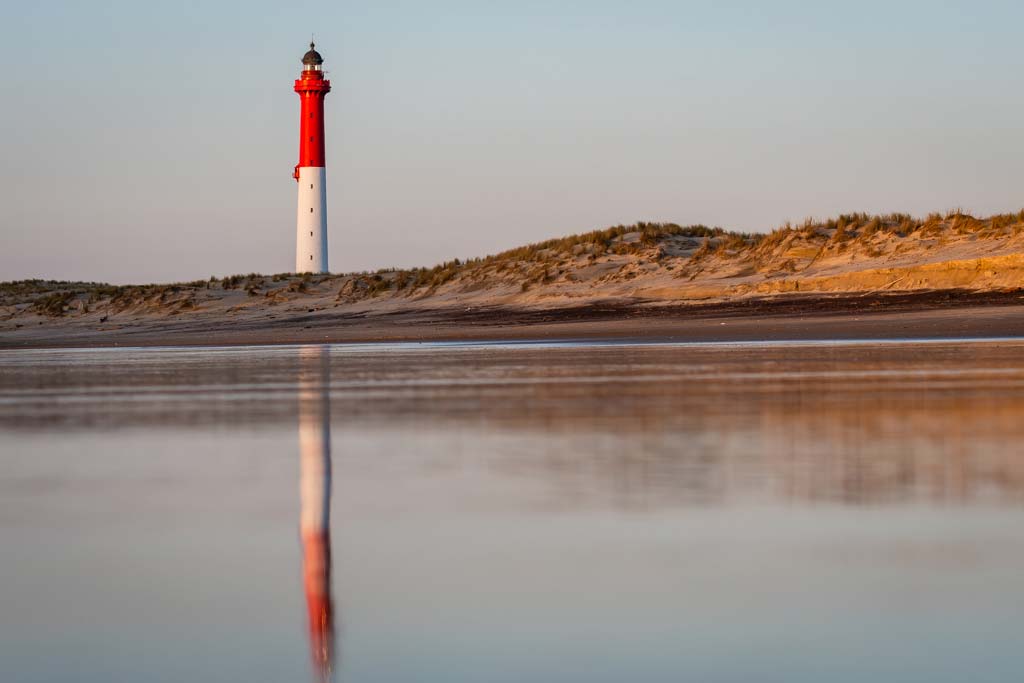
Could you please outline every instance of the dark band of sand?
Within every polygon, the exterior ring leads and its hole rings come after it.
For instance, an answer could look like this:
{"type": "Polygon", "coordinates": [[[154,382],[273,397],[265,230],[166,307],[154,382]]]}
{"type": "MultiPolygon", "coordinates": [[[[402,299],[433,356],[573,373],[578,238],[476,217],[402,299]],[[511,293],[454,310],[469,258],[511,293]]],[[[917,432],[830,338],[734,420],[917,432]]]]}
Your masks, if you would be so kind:
{"type": "Polygon", "coordinates": [[[621,340],[699,342],[721,341],[943,339],[1024,337],[1024,295],[1016,292],[928,292],[896,295],[794,296],[772,299],[747,299],[724,303],[668,305],[645,302],[607,302],[551,309],[491,307],[398,310],[386,312],[326,310],[267,319],[223,319],[198,315],[157,318],[97,326],[61,319],[0,331],[0,348],[93,347],[113,346],[222,345],[458,341],[543,340],[621,340]]]}

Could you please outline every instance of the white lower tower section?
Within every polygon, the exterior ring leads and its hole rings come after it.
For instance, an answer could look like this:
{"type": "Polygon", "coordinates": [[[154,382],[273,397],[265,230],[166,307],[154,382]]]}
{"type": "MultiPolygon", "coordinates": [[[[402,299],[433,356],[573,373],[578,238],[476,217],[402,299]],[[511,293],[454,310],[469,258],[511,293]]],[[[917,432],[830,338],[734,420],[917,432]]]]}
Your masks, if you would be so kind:
{"type": "Polygon", "coordinates": [[[322,167],[300,167],[298,182],[297,234],[296,247],[296,263],[295,272],[300,273],[329,273],[328,260],[326,182],[326,169],[322,167]]]}

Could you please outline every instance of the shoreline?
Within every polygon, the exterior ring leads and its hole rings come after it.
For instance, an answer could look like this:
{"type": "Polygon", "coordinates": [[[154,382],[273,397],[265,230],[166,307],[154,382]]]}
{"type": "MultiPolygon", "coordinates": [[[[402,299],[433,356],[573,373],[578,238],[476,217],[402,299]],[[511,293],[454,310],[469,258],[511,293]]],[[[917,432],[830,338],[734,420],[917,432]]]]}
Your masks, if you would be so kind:
{"type": "Polygon", "coordinates": [[[269,319],[249,317],[231,319],[197,313],[175,316],[150,316],[120,324],[98,325],[83,319],[57,318],[38,324],[0,330],[0,349],[89,348],[128,346],[226,346],[339,343],[554,341],[731,342],[825,341],[902,339],[992,339],[1024,337],[1024,292],[973,292],[940,290],[914,293],[786,296],[688,304],[667,304],[646,300],[602,301],[561,308],[524,308],[503,306],[433,309],[413,307],[382,312],[367,308],[305,312],[269,319]]]}

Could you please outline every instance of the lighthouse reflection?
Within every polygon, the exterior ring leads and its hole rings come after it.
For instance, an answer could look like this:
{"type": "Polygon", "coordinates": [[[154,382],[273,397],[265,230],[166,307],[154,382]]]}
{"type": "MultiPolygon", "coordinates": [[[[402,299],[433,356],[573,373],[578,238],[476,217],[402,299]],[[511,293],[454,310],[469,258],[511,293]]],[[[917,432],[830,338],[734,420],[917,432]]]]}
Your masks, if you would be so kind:
{"type": "Polygon", "coordinates": [[[328,347],[304,347],[300,349],[298,408],[298,420],[300,463],[300,533],[303,553],[302,567],[308,622],[308,635],[314,681],[325,682],[332,680],[334,660],[334,628],[331,583],[330,507],[331,485],[330,415],[329,389],[330,379],[328,347]]]}

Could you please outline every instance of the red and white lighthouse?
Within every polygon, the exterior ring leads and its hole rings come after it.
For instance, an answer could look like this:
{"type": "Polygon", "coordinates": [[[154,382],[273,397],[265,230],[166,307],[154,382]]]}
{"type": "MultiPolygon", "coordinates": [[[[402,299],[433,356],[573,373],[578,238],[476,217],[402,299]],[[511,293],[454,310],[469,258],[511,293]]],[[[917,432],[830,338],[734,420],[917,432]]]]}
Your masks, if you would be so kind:
{"type": "Polygon", "coordinates": [[[299,161],[294,170],[293,176],[298,182],[297,234],[296,251],[296,273],[328,273],[328,252],[325,154],[324,133],[324,98],[330,90],[330,82],[325,80],[322,68],[323,58],[315,49],[315,44],[311,42],[310,49],[302,58],[303,70],[299,79],[295,81],[294,88],[301,98],[301,111],[299,161]]]}

